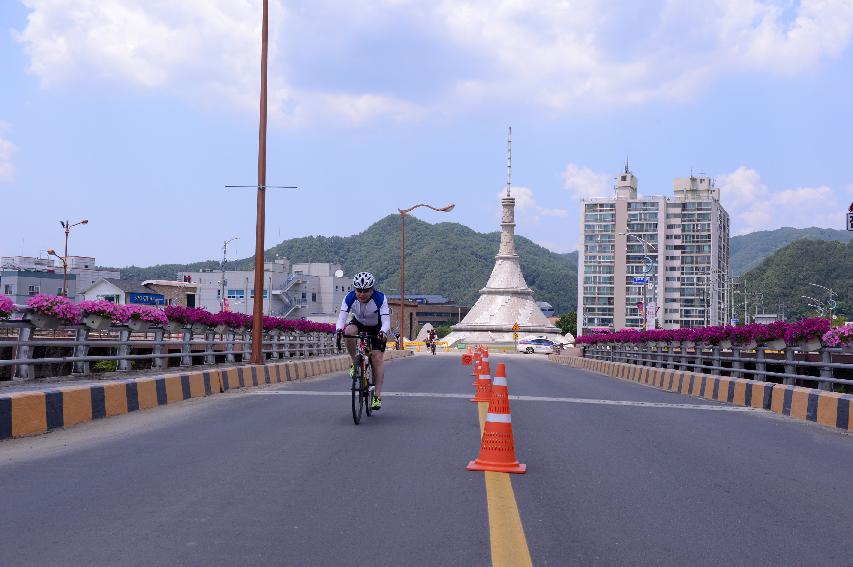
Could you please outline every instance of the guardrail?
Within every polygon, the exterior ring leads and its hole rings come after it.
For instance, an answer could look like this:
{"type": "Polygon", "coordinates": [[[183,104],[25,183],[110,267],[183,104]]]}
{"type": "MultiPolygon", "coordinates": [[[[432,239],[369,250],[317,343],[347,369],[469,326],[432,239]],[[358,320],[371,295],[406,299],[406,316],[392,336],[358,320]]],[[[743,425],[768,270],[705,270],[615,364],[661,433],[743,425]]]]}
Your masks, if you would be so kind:
{"type": "Polygon", "coordinates": [[[734,346],[727,351],[718,346],[705,347],[701,346],[685,347],[676,342],[667,345],[647,346],[632,343],[583,345],[584,357],[600,360],[671,369],[686,370],[720,376],[726,376],[810,387],[817,384],[819,390],[853,392],[853,357],[841,348],[822,347],[815,351],[805,351],[796,347],[786,347],[778,351],[759,346],[749,350],[734,346]]]}
{"type": "MultiPolygon", "coordinates": [[[[0,321],[0,380],[28,380],[36,378],[73,375],[86,376],[104,370],[126,371],[142,369],[163,369],[173,366],[189,367],[197,364],[208,365],[248,361],[251,355],[251,331],[231,330],[220,334],[208,327],[203,328],[186,327],[175,333],[157,326],[144,332],[135,332],[125,326],[112,326],[103,330],[93,330],[83,325],[72,325],[53,330],[42,330],[25,320],[15,321],[0,321]],[[95,366],[104,361],[115,363],[114,368],[110,365],[95,366]]],[[[324,356],[336,352],[333,334],[271,331],[263,333],[262,350],[268,360],[324,356]]]]}

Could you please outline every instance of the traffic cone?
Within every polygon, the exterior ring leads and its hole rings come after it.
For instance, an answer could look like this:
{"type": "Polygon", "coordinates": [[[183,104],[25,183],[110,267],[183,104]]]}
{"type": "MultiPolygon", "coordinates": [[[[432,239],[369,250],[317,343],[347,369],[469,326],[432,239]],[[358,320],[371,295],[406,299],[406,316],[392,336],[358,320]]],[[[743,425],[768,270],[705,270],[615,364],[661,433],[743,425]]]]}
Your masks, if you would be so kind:
{"type": "Polygon", "coordinates": [[[499,363],[492,383],[490,400],[481,443],[480,453],[476,460],[469,462],[466,468],[471,471],[490,471],[522,474],[526,472],[526,465],[518,463],[515,453],[507,386],[505,364],[499,363]]]}
{"type": "Polygon", "coordinates": [[[476,383],[478,372],[477,367],[481,361],[481,356],[479,351],[475,350],[472,367],[472,376],[474,376],[475,383],[476,383]]]}
{"type": "Polygon", "coordinates": [[[475,396],[469,400],[473,402],[489,402],[491,393],[491,383],[490,368],[488,362],[481,362],[479,366],[479,372],[477,381],[475,383],[475,396]]]}

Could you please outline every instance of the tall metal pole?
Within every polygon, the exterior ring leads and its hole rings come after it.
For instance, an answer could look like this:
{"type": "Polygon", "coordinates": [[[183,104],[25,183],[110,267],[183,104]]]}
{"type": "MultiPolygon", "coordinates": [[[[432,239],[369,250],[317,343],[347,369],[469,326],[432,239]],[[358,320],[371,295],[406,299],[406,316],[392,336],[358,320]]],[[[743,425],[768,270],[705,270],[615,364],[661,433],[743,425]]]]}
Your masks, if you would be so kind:
{"type": "Polygon", "coordinates": [[[406,336],[405,329],[405,301],[404,280],[405,258],[405,224],[406,212],[401,210],[401,265],[400,288],[400,334],[401,332],[400,346],[401,350],[405,348],[405,340],[406,336]]]}
{"type": "Polygon", "coordinates": [[[263,319],[264,251],[265,210],[266,170],[267,105],[267,64],[268,42],[268,0],[263,0],[262,34],[260,113],[258,167],[257,218],[256,227],[255,271],[254,284],[255,294],[253,308],[252,344],[251,363],[256,364],[265,364],[265,358],[262,351],[263,319]]]}
{"type": "Polygon", "coordinates": [[[66,220],[65,225],[65,245],[63,259],[63,296],[68,298],[67,281],[67,269],[68,247],[68,243],[70,228],[70,221],[66,220]]]}

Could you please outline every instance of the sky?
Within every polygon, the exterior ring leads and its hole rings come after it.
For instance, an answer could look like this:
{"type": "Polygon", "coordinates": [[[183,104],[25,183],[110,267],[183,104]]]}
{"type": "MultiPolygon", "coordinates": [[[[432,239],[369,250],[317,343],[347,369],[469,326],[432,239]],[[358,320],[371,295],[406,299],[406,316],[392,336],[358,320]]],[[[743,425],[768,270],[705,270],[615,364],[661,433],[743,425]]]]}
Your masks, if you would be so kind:
{"type": "MultiPolygon", "coordinates": [[[[512,177],[518,233],[558,253],[578,249],[580,198],[611,196],[614,177],[628,161],[644,195],[672,195],[672,179],[701,173],[715,177],[735,235],[787,226],[845,229],[845,214],[853,198],[853,94],[853,0],[647,0],[642,2],[606,0],[448,0],[302,1],[270,0],[269,118],[267,184],[299,187],[267,190],[265,249],[293,236],[358,234],[382,217],[417,204],[457,205],[450,214],[418,209],[414,216],[431,223],[456,221],[482,233],[499,230],[500,198],[506,183],[507,127],[512,126],[512,177]]],[[[256,190],[224,187],[257,183],[261,0],[0,0],[0,255],[44,256],[47,248],[63,249],[62,220],[90,222],[71,229],[69,255],[95,256],[99,265],[115,267],[219,259],[227,238],[229,260],[254,253],[256,190]]]]}

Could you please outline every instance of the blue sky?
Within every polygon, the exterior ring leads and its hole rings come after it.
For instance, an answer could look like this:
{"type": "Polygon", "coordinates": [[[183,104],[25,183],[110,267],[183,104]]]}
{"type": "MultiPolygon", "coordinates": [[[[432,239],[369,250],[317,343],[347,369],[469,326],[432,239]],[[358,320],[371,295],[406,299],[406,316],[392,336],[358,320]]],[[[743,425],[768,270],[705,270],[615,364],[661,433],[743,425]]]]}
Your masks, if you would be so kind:
{"type": "MultiPolygon", "coordinates": [[[[292,236],[357,234],[381,217],[417,203],[456,204],[454,212],[416,214],[428,222],[455,221],[482,232],[498,230],[499,195],[506,181],[506,127],[513,126],[513,183],[517,200],[517,232],[559,253],[577,249],[579,197],[606,196],[627,155],[643,194],[671,194],[672,179],[702,172],[716,178],[736,234],[785,226],[845,228],[845,210],[853,199],[850,133],[853,129],[853,0],[752,0],[615,2],[602,0],[528,1],[493,0],[336,2],[271,0],[270,118],[267,183],[299,186],[298,190],[270,190],[267,201],[266,248],[292,236]]],[[[73,228],[69,253],[96,256],[99,264],[117,266],[219,259],[223,239],[240,236],[229,248],[229,258],[246,257],[254,251],[254,191],[224,189],[224,185],[256,183],[260,0],[6,0],[0,3],[0,254],[38,255],[63,243],[59,220],[89,218],[90,224],[73,228]]]]}

